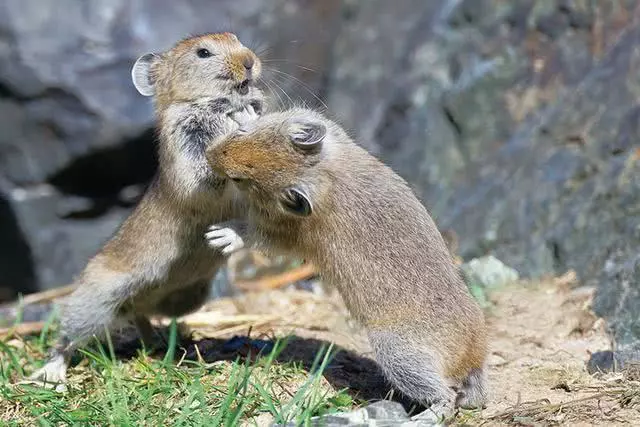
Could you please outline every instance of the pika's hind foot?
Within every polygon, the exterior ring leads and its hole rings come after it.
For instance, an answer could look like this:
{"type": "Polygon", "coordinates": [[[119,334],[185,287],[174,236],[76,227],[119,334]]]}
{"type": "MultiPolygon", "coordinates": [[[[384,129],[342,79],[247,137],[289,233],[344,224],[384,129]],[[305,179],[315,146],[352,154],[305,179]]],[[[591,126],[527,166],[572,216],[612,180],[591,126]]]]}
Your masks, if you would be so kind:
{"type": "Polygon", "coordinates": [[[485,368],[477,368],[472,370],[469,375],[464,381],[461,388],[458,392],[456,399],[456,406],[466,409],[484,409],[486,406],[487,396],[485,368]]]}
{"type": "Polygon", "coordinates": [[[29,384],[41,386],[45,388],[54,388],[55,386],[56,391],[66,391],[66,376],[68,364],[64,355],[62,352],[58,352],[52,356],[43,367],[36,371],[26,379],[19,382],[18,384],[29,384]]]}

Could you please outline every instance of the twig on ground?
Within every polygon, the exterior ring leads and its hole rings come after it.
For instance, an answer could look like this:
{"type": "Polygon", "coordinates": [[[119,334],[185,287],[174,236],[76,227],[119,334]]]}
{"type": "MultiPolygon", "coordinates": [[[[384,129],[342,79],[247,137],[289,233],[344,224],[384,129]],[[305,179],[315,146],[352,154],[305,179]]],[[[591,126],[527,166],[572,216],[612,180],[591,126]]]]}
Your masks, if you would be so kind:
{"type": "Polygon", "coordinates": [[[5,339],[12,337],[15,335],[29,335],[41,332],[44,328],[48,322],[40,321],[35,322],[31,322],[18,324],[13,326],[4,328],[0,328],[0,338],[5,339]]]}
{"type": "Polygon", "coordinates": [[[252,281],[240,281],[235,283],[235,286],[244,291],[255,290],[268,290],[280,288],[297,281],[309,278],[316,274],[315,268],[312,264],[308,263],[294,269],[272,276],[252,281]]]}

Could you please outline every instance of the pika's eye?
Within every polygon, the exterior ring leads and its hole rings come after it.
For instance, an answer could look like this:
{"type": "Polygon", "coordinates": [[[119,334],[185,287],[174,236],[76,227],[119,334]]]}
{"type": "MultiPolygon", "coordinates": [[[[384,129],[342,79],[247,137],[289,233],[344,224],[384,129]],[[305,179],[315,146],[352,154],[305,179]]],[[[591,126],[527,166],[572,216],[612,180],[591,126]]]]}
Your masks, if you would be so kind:
{"type": "Polygon", "coordinates": [[[281,193],[281,203],[286,210],[298,216],[305,217],[311,215],[313,209],[311,201],[305,192],[298,188],[288,188],[281,193]]]}
{"type": "Polygon", "coordinates": [[[200,58],[208,58],[212,56],[212,54],[208,49],[202,48],[197,50],[197,56],[200,58]]]}

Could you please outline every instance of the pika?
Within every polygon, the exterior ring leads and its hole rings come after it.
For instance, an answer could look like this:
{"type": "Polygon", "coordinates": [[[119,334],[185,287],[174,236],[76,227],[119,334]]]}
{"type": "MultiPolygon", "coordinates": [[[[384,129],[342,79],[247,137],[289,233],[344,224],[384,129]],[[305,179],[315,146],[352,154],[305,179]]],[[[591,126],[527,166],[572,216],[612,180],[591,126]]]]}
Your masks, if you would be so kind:
{"type": "MultiPolygon", "coordinates": [[[[244,244],[267,253],[284,253],[307,259],[313,263],[325,283],[337,288],[350,312],[366,329],[377,361],[394,387],[412,400],[437,408],[439,416],[449,414],[457,407],[483,407],[486,401],[485,370],[487,334],[483,312],[471,295],[432,218],[402,178],[355,143],[340,126],[315,111],[298,108],[266,114],[258,118],[243,111],[232,117],[242,125],[238,130],[224,136],[207,150],[206,157],[215,172],[230,179],[248,200],[247,229],[237,232],[244,244]]],[[[224,247],[215,239],[209,239],[213,247],[224,247]]]]}
{"type": "MultiPolygon", "coordinates": [[[[46,364],[29,378],[33,382],[65,382],[68,364],[73,352],[94,336],[104,338],[104,332],[118,320],[133,321],[144,341],[150,341],[153,333],[149,315],[181,316],[199,308],[207,300],[211,280],[225,259],[223,253],[209,247],[203,237],[209,224],[242,216],[244,210],[234,188],[229,186],[226,178],[218,176],[208,167],[205,157],[206,146],[217,136],[233,130],[238,126],[226,116],[249,105],[253,114],[259,114],[264,106],[264,96],[254,83],[260,77],[261,61],[231,33],[204,34],[183,40],[166,52],[145,54],[136,61],[132,69],[133,84],[141,95],[153,97],[158,124],[159,154],[159,170],[141,201],[115,234],[89,262],[84,270],[76,279],[77,289],[61,303],[61,335],[46,364]]],[[[233,249],[233,241],[228,241],[227,251],[233,249]]]]}

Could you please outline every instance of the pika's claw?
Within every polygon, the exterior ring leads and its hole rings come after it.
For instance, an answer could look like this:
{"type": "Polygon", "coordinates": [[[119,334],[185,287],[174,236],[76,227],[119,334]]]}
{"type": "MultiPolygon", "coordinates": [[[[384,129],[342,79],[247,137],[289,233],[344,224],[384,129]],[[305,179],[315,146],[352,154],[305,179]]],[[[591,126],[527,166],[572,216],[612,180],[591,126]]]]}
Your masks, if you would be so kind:
{"type": "Polygon", "coordinates": [[[224,255],[228,255],[244,247],[244,240],[238,235],[236,231],[229,227],[225,227],[221,225],[212,225],[205,234],[205,238],[210,247],[220,250],[224,255]]]}
{"type": "Polygon", "coordinates": [[[67,363],[63,354],[56,354],[41,368],[26,379],[17,383],[20,384],[29,384],[41,386],[45,388],[54,388],[55,386],[56,391],[66,391],[66,384],[67,363]]]}
{"type": "Polygon", "coordinates": [[[240,130],[245,130],[254,121],[259,118],[259,116],[252,105],[246,105],[243,109],[236,111],[231,114],[231,118],[240,126],[240,130]]]}

